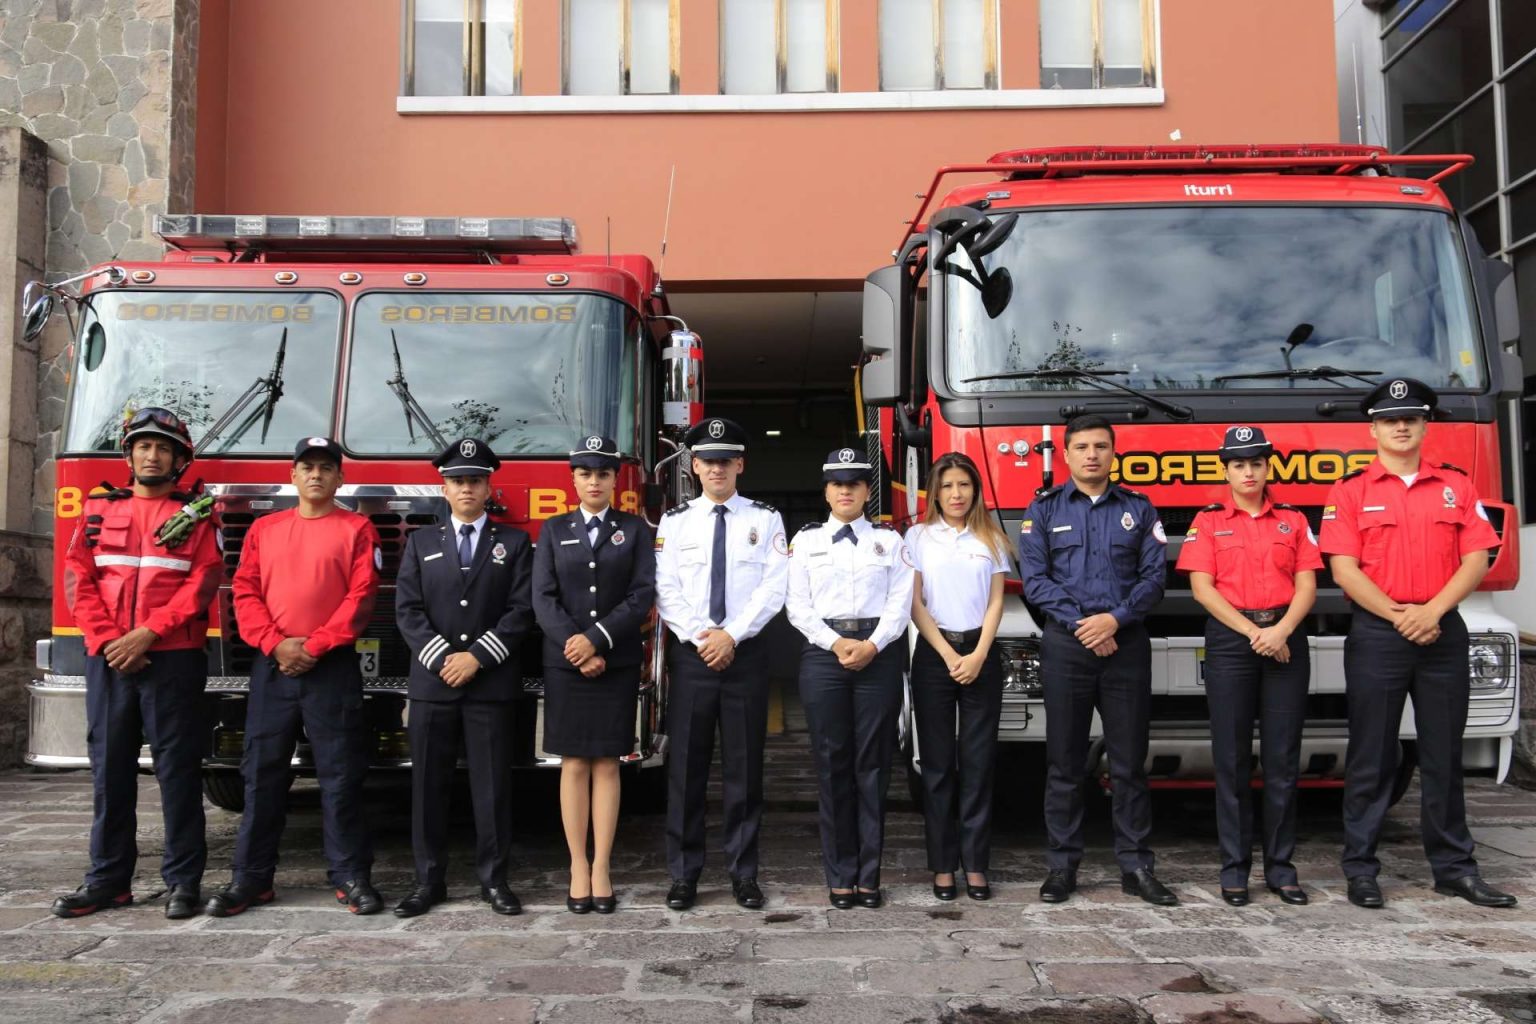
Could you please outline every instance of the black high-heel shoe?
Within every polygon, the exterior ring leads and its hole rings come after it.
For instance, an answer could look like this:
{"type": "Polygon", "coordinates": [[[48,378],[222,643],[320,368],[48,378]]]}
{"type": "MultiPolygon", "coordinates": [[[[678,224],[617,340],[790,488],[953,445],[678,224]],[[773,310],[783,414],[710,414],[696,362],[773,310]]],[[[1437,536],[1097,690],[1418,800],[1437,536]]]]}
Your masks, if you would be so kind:
{"type": "Polygon", "coordinates": [[[578,898],[571,896],[567,894],[566,904],[568,911],[575,914],[585,914],[591,912],[595,906],[594,898],[590,895],[578,898]]]}
{"type": "Polygon", "coordinates": [[[941,885],[935,881],[932,886],[932,892],[935,898],[941,901],[947,902],[954,901],[957,897],[958,893],[957,884],[953,881],[947,885],[941,885]]]}
{"type": "Polygon", "coordinates": [[[611,894],[607,896],[598,896],[594,894],[591,898],[592,907],[598,914],[610,914],[616,911],[618,903],[616,894],[611,894]]]}
{"type": "Polygon", "coordinates": [[[829,902],[832,907],[841,910],[848,910],[853,908],[855,904],[855,894],[852,892],[837,892],[829,889],[829,902]]]}
{"type": "Polygon", "coordinates": [[[984,882],[979,885],[971,884],[967,878],[966,887],[966,893],[969,899],[976,901],[985,901],[990,900],[992,895],[989,883],[984,882]]]}

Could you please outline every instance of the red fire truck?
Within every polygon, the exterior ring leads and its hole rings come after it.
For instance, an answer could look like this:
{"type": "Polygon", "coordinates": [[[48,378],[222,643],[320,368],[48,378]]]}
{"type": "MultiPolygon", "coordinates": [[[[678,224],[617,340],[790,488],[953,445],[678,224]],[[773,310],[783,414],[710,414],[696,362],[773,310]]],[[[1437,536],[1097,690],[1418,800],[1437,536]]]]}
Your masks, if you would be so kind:
{"type": "MultiPolygon", "coordinates": [[[[1148,769],[1156,785],[1199,785],[1212,773],[1203,682],[1203,615],[1173,563],[1195,512],[1227,491],[1215,449],[1229,423],[1261,425],[1276,445],[1270,474],[1276,499],[1298,505],[1317,529],[1327,488],[1375,454],[1358,401],[1384,375],[1422,378],[1443,396],[1425,455],[1468,471],[1502,540],[1483,590],[1511,589],[1518,579],[1518,515],[1503,499],[1508,400],[1520,391],[1516,306],[1510,266],[1485,256],[1468,222],[1454,211],[1437,183],[1472,162],[1468,156],[1392,156],[1375,147],[1330,144],[1314,146],[1087,148],[1011,151],[937,171],[890,264],[869,275],[865,288],[862,386],[871,448],[891,469],[885,509],[898,523],[911,522],[925,503],[919,488],[935,455],[965,451],[982,469],[986,502],[1013,538],[1036,491],[1067,478],[1053,454],[1067,418],[1097,412],[1116,422],[1118,458],[1114,478],[1150,496],[1169,534],[1167,595],[1152,617],[1152,729],[1148,769]],[[939,196],[940,183],[951,175],[987,176],[939,196]]],[[[1505,777],[1517,724],[1517,631],[1482,592],[1466,601],[1473,682],[1465,745],[1465,764],[1505,777]]],[[[1338,784],[1347,731],[1341,651],[1351,608],[1325,571],[1312,623],[1313,673],[1301,767],[1311,785],[1338,784]]],[[[1001,739],[1040,744],[1044,736],[1038,624],[1022,601],[1010,601],[997,641],[1007,669],[1001,739]]],[[[1410,708],[1401,725],[1400,793],[1412,776],[1415,728],[1410,708]]],[[[921,759],[907,728],[903,750],[921,759]]]]}
{"type": "MultiPolygon", "coordinates": [[[[625,456],[616,501],[624,510],[656,512],[687,496],[676,440],[700,414],[700,339],[672,316],[657,268],[643,255],[581,255],[573,222],[557,218],[185,216],[157,217],[156,232],[171,247],[162,263],[102,265],[65,283],[32,286],[24,302],[29,332],[40,332],[59,299],[66,301],[75,328],[67,409],[56,466],[53,635],[37,644],[41,677],[30,689],[28,763],[56,767],[86,766],[83,644],[57,580],[85,495],[126,477],[117,437],[126,411],[154,404],[175,410],[191,427],[199,451],[182,486],[198,481],[215,499],[227,577],[213,609],[208,639],[210,735],[204,790],[215,805],[238,809],[244,796],[238,773],[252,649],[241,637],[228,586],[252,521],[297,502],[288,467],[297,437],[334,435],[346,451],[340,503],[370,517],[383,540],[384,580],[374,618],[356,648],[366,683],[373,765],[408,767],[405,690],[410,655],[394,625],[393,578],[408,533],[447,514],[431,459],[453,438],[471,434],[489,442],[505,461],[492,480],[494,515],[538,536],[540,523],[575,504],[566,455],[587,433],[614,437],[625,456]]],[[[658,650],[643,685],[635,750],[624,759],[661,793],[665,687],[658,650]]],[[[541,751],[539,701],[521,702],[515,760],[525,766],[559,763],[541,751]]],[[[525,646],[524,685],[530,699],[541,692],[537,642],[525,646]]],[[[308,746],[301,742],[293,758],[297,772],[309,767],[308,746]]]]}

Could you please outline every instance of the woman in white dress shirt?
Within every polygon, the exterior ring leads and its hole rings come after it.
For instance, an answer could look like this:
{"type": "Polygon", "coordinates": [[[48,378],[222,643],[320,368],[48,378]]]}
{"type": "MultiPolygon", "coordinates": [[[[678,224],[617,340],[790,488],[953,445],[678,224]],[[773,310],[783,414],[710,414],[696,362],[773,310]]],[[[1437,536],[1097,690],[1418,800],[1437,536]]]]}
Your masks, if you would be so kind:
{"type": "Polygon", "coordinates": [[[1008,568],[1006,538],[982,502],[980,474],[971,458],[953,451],[939,457],[928,476],[925,520],[908,531],[906,539],[916,571],[911,617],[919,632],[910,673],[918,756],[921,767],[928,863],[935,897],[946,902],[957,898],[956,871],[964,866],[967,895],[974,900],[990,900],[989,869],[994,770],[1003,685],[1002,668],[992,644],[1003,612],[1003,580],[1008,568]]]}
{"type": "Polygon", "coordinates": [[[881,906],[880,877],[885,805],[900,707],[914,571],[901,536],[887,524],[871,524],[863,515],[870,493],[871,466],[860,451],[845,447],[829,454],[823,467],[824,494],[832,513],[826,521],[808,524],[796,536],[791,552],[786,610],[791,624],[807,638],[799,668],[800,689],[817,768],[822,852],[830,905],[840,909],[881,906]]]}

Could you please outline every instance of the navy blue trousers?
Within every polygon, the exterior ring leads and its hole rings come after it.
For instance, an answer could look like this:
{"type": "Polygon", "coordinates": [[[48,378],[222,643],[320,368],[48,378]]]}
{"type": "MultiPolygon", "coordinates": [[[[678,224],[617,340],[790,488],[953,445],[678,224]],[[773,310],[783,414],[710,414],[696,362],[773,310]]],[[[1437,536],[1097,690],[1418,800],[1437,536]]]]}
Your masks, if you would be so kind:
{"type": "MultiPolygon", "coordinates": [[[[877,654],[861,672],[844,669],[833,653],[807,643],[799,667],[799,685],[818,776],[820,834],[825,878],[829,888],[840,889],[859,887],[871,890],[879,888],[886,800],[900,708],[904,638],[898,638],[877,654]]],[[[854,636],[865,640],[870,630],[854,636]]]]}
{"type": "Polygon", "coordinates": [[[511,849],[512,819],[512,703],[464,700],[437,702],[412,699],[409,705],[409,738],[412,760],[412,845],[418,886],[443,885],[448,865],[447,848],[451,796],[459,751],[465,755],[476,836],[475,865],[481,885],[488,888],[505,884],[511,849]]]}
{"type": "Polygon", "coordinates": [[[1349,729],[1343,809],[1345,838],[1342,862],[1345,877],[1375,877],[1381,869],[1376,847],[1389,804],[1400,752],[1399,728],[1406,699],[1411,696],[1414,706],[1421,791],[1421,835],[1435,881],[1444,882],[1477,873],[1473,841],[1466,821],[1462,764],[1462,748],[1470,688],[1468,632],[1459,612],[1453,611],[1440,621],[1441,635],[1433,644],[1421,646],[1402,637],[1388,621],[1356,608],[1344,650],[1349,729]]]}
{"type": "Polygon", "coordinates": [[[1305,633],[1298,631],[1289,638],[1290,662],[1283,664],[1253,652],[1248,639],[1213,618],[1207,622],[1204,676],[1211,726],[1218,836],[1222,860],[1220,884],[1229,889],[1248,887],[1255,834],[1251,796],[1252,746],[1255,717],[1259,724],[1262,777],[1264,877],[1268,887],[1296,886],[1297,872],[1292,860],[1296,843],[1296,788],[1310,674],[1309,649],[1305,633]]]}
{"type": "Polygon", "coordinates": [[[206,862],[205,822],[201,783],[201,764],[209,742],[204,703],[208,656],[200,649],[149,652],[150,665],[140,673],[124,674],[111,669],[101,655],[86,658],[87,742],[93,774],[93,821],[90,845],[91,866],[85,880],[91,886],[127,890],[133,878],[138,851],[135,838],[139,754],[144,740],[148,740],[160,789],[165,831],[161,876],[166,885],[199,886],[206,862]]]}
{"type": "Polygon", "coordinates": [[[1144,626],[1122,627],[1115,635],[1119,650],[1107,657],[1098,657],[1062,627],[1051,622],[1044,630],[1041,655],[1046,713],[1048,772],[1044,808],[1048,837],[1047,868],[1075,873],[1084,853],[1084,784],[1087,780],[1089,738],[1094,710],[1099,712],[1110,770],[1115,856],[1123,873],[1154,867],[1154,857],[1148,843],[1151,826],[1151,802],[1146,773],[1150,708],[1150,640],[1144,626]]]}
{"type": "Polygon", "coordinates": [[[369,877],[373,858],[363,813],[363,783],[367,765],[367,730],[363,710],[362,681],[355,652],[349,647],[325,654],[311,671],[295,678],[281,674],[272,658],[261,658],[253,665],[242,764],[246,803],[234,854],[234,881],[268,889],[276,872],[281,834],[285,826],[292,757],[301,727],[310,743],[321,794],[323,843],[333,885],[369,877]]]}

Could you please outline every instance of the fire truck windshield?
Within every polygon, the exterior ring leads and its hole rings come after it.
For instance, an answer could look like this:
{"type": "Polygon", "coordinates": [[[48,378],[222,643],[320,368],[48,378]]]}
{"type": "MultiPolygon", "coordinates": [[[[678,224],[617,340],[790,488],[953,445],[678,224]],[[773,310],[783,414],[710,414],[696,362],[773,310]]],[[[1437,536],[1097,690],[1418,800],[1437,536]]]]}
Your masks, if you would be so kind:
{"type": "Polygon", "coordinates": [[[419,424],[407,416],[387,383],[395,369],[395,347],[410,395],[445,437],[477,436],[501,454],[566,455],[583,436],[596,433],[616,439],[622,451],[635,451],[640,322],[622,302],[606,296],[576,293],[367,293],[356,300],[342,439],[349,450],[363,454],[436,454],[436,446],[419,424]]]}
{"type": "Polygon", "coordinates": [[[146,406],[163,406],[184,418],[196,442],[257,378],[269,376],[285,329],[287,336],[282,398],[271,403],[271,420],[263,434],[264,401],[255,403],[255,429],[226,429],[207,454],[288,453],[296,437],[329,430],[342,304],[335,294],[295,292],[137,292],[116,290],[90,293],[85,303],[81,337],[74,359],[74,379],[63,450],[73,452],[116,451],[125,413],[146,406]]]}
{"type": "MultiPolygon", "coordinates": [[[[1414,376],[1437,388],[1483,390],[1487,379],[1465,257],[1454,220],[1443,212],[1383,207],[1201,207],[1024,210],[1009,239],[983,260],[989,270],[1006,266],[1014,281],[1013,300],[996,320],[987,317],[976,289],[957,275],[946,278],[945,363],[948,388],[957,393],[1085,389],[1083,380],[1057,375],[979,381],[972,378],[1048,369],[1123,370],[1126,384],[1152,390],[1304,389],[1314,392],[1364,388],[1379,373],[1414,376]]],[[[963,248],[950,260],[969,267],[963,248]]]]}

